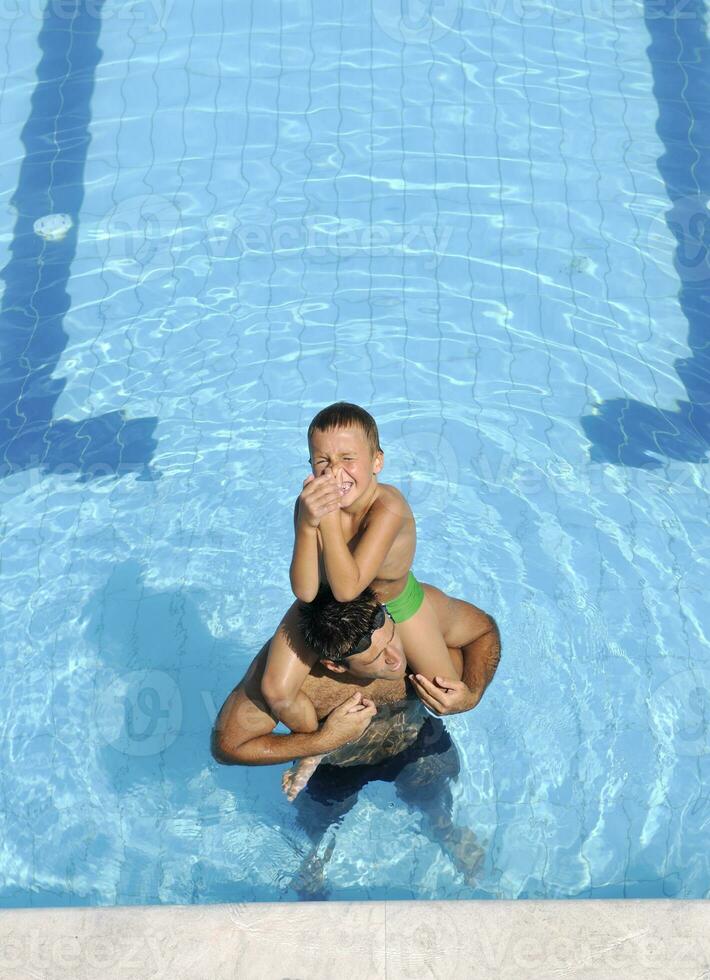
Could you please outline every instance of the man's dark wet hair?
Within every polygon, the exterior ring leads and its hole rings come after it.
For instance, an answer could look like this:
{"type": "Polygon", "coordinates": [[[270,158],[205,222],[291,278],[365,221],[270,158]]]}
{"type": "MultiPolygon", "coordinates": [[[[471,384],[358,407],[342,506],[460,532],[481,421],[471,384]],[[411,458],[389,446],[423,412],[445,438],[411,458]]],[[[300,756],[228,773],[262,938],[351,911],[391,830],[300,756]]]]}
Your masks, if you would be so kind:
{"type": "Polygon", "coordinates": [[[375,592],[368,586],[354,599],[347,602],[337,602],[328,586],[322,586],[313,602],[299,604],[299,622],[303,637],[316,653],[320,660],[327,659],[347,665],[347,661],[343,659],[365,634],[370,630],[373,616],[379,604],[375,592]]]}
{"type": "Polygon", "coordinates": [[[378,429],[375,420],[365,409],[351,403],[339,401],[323,409],[314,417],[309,426],[307,435],[309,446],[314,432],[324,432],[339,428],[357,427],[361,429],[373,456],[378,452],[382,451],[380,446],[378,429]]]}

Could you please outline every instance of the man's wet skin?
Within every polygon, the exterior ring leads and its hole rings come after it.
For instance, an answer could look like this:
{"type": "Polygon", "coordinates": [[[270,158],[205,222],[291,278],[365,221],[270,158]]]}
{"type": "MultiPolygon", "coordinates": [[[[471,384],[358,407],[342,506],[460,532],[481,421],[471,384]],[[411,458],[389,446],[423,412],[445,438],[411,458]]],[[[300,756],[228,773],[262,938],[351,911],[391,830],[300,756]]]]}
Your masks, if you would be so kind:
{"type": "MultiPolygon", "coordinates": [[[[302,690],[314,702],[319,721],[357,690],[376,703],[377,712],[361,737],[329,753],[323,760],[331,764],[343,766],[378,762],[403,750],[414,742],[427,716],[408,676],[409,672],[402,643],[397,634],[395,622],[389,616],[382,627],[373,633],[371,645],[367,651],[347,658],[343,663],[348,673],[335,674],[322,664],[316,664],[304,682],[302,690]]],[[[462,656],[461,651],[451,649],[452,658],[460,673],[462,656]]]]}
{"type": "MultiPolygon", "coordinates": [[[[327,754],[309,782],[310,771],[299,786],[298,764],[284,774],[283,788],[296,807],[297,821],[313,843],[293,881],[299,898],[326,900],[329,896],[326,869],[336,843],[332,834],[323,854],[319,853],[324,836],[337,827],[358,798],[360,788],[372,779],[392,780],[397,796],[423,814],[423,832],[439,845],[469,886],[476,886],[485,850],[473,829],[454,823],[451,785],[460,773],[459,756],[441,721],[430,717],[415,693],[394,624],[389,620],[374,634],[370,650],[347,660],[349,672],[340,683],[323,667],[316,664],[303,689],[314,700],[319,720],[351,693],[358,683],[351,673],[378,670],[379,677],[360,689],[377,704],[377,712],[360,738],[327,754]]],[[[463,659],[461,649],[449,649],[460,678],[463,659]]]]}
{"type": "MultiPolygon", "coordinates": [[[[414,740],[426,717],[421,705],[410,686],[404,680],[407,667],[401,642],[397,636],[394,622],[389,619],[375,632],[370,649],[347,660],[348,670],[380,671],[380,691],[373,688],[378,682],[369,675],[367,696],[377,704],[377,713],[364,733],[359,739],[328,754],[326,758],[329,763],[339,765],[374,763],[403,749],[414,740]]],[[[309,687],[316,683],[323,684],[322,680],[316,681],[316,667],[306,680],[303,690],[310,698],[309,687]]],[[[320,698],[326,693],[319,687],[320,698]]]]}
{"type": "Polygon", "coordinates": [[[319,721],[358,688],[377,704],[377,713],[361,737],[321,757],[300,760],[282,774],[282,788],[290,802],[302,791],[321,759],[333,765],[344,766],[375,763],[404,749],[414,741],[426,715],[412,690],[405,687],[406,660],[394,621],[388,617],[382,627],[373,633],[370,649],[346,659],[348,674],[336,674],[321,664],[316,664],[304,682],[303,691],[314,702],[319,721]]]}
{"type": "MultiPolygon", "coordinates": [[[[459,776],[455,746],[439,741],[448,737],[441,722],[428,716],[419,698],[427,688],[406,676],[407,668],[402,646],[390,618],[373,633],[369,650],[346,659],[345,665],[315,663],[302,688],[314,704],[319,723],[356,693],[374,703],[377,709],[361,736],[328,753],[313,777],[313,794],[309,785],[295,797],[296,814],[313,843],[313,850],[304,861],[304,871],[310,869],[305,891],[315,898],[325,862],[334,844],[331,840],[324,857],[318,854],[323,836],[355,802],[360,786],[371,779],[394,780],[395,791],[407,804],[421,809],[432,834],[469,881],[474,881],[480,851],[473,830],[453,824],[450,782],[459,776]]],[[[467,710],[477,702],[496,670],[501,648],[495,621],[470,603],[448,597],[438,589],[421,583],[435,607],[456,670],[458,690],[451,690],[448,712],[467,710]]],[[[221,709],[214,729],[226,735],[216,748],[217,760],[234,764],[239,747],[275,728],[261,698],[260,684],[270,641],[267,641],[221,709]]],[[[295,603],[281,622],[290,643],[298,650],[298,617],[295,603]]],[[[268,747],[262,757],[246,754],[250,764],[270,764],[268,747]]]]}
{"type": "MultiPolygon", "coordinates": [[[[407,669],[402,644],[390,617],[372,634],[370,648],[339,663],[327,660],[313,663],[313,653],[301,637],[297,602],[287,611],[275,635],[313,666],[302,687],[313,703],[317,719],[327,729],[330,721],[327,717],[338,708],[340,720],[330,726],[330,731],[353,731],[352,738],[336,739],[329,756],[342,765],[373,761],[410,742],[425,720],[420,699],[435,713],[447,714],[470,710],[479,700],[495,672],[501,651],[496,622],[482,610],[465,601],[450,597],[434,587],[421,583],[435,611],[457,675],[438,684],[411,676],[404,680],[407,669]]],[[[257,655],[220,710],[213,733],[213,755],[224,764],[272,765],[275,754],[284,760],[300,754],[289,755],[289,738],[302,746],[309,741],[306,735],[283,736],[271,734],[277,723],[261,696],[261,682],[271,639],[257,655]]],[[[325,740],[314,737],[313,750],[325,740]]],[[[309,757],[311,753],[301,751],[300,756],[309,757]]]]}

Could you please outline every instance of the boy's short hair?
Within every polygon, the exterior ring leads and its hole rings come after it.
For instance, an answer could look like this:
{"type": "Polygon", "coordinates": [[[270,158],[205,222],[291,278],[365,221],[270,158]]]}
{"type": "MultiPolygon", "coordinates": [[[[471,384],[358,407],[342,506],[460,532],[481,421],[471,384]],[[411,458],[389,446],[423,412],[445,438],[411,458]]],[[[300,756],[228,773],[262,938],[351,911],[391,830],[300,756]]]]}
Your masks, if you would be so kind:
{"type": "Polygon", "coordinates": [[[373,456],[378,452],[382,452],[379,441],[378,429],[374,418],[364,409],[352,403],[341,401],[333,404],[323,409],[314,417],[309,426],[307,438],[310,445],[314,432],[325,432],[338,428],[359,427],[363,432],[373,456]]]}
{"type": "Polygon", "coordinates": [[[347,602],[338,602],[327,585],[322,584],[316,597],[311,603],[299,603],[299,623],[303,638],[317,654],[319,660],[328,659],[338,663],[345,663],[344,658],[363,636],[370,630],[374,614],[379,604],[376,593],[368,586],[354,599],[347,602]]]}

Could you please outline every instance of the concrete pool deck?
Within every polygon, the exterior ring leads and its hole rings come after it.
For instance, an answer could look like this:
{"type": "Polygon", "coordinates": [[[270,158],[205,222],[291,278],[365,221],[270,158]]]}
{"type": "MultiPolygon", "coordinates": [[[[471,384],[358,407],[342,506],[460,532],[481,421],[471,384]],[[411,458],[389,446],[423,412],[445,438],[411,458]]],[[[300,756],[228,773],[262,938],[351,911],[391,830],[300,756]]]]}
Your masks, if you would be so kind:
{"type": "Polygon", "coordinates": [[[710,976],[710,900],[661,900],[311,902],[3,910],[0,914],[0,975],[3,980],[86,980],[139,977],[144,980],[329,980],[346,974],[365,980],[459,980],[533,980],[699,980],[710,976]]]}

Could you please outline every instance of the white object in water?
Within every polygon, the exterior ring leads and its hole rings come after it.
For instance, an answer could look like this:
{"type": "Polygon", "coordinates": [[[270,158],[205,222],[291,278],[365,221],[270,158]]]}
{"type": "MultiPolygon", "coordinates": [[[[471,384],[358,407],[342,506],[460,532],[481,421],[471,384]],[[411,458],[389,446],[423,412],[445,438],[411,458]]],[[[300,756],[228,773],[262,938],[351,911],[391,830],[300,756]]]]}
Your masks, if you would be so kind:
{"type": "Polygon", "coordinates": [[[57,241],[62,240],[71,228],[73,224],[71,217],[67,214],[63,213],[56,213],[43,216],[35,221],[33,227],[34,232],[46,240],[51,241],[57,241]]]}

